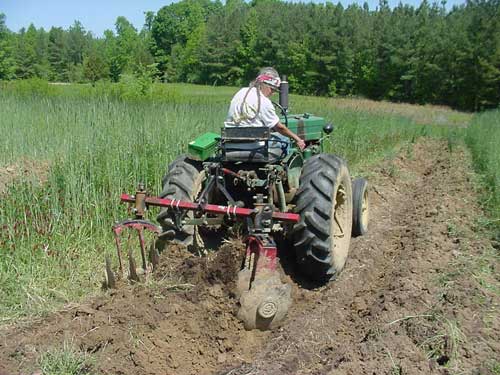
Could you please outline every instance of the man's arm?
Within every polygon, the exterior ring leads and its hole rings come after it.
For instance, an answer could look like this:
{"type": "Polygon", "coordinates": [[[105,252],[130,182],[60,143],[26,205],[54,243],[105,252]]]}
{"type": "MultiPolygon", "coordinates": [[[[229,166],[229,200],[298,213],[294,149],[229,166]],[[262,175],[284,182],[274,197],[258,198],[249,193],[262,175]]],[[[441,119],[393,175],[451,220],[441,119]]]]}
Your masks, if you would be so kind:
{"type": "Polygon", "coordinates": [[[286,136],[294,140],[300,149],[301,150],[305,149],[305,144],[304,140],[303,140],[293,132],[280,122],[278,122],[278,124],[274,126],[273,130],[277,131],[281,134],[286,136]]]}

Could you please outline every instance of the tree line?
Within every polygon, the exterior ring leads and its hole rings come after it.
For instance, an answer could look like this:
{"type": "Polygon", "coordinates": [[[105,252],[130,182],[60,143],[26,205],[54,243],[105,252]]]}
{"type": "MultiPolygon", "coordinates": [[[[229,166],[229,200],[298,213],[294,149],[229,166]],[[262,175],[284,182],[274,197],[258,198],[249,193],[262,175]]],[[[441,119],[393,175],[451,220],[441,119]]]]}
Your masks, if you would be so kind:
{"type": "Polygon", "coordinates": [[[78,20],[68,29],[53,27],[48,31],[31,25],[16,32],[7,29],[4,15],[0,13],[0,80],[22,79],[36,77],[58,82],[95,82],[99,80],[120,81],[131,77],[168,82],[185,82],[215,85],[246,85],[255,75],[259,67],[270,65],[287,76],[295,93],[335,96],[355,96],[404,102],[442,104],[465,110],[479,110],[498,106],[500,102],[500,0],[467,0],[465,4],[447,10],[444,2],[431,4],[425,0],[417,7],[402,4],[390,9],[387,0],[381,0],[376,10],[370,10],[367,4],[344,7],[340,4],[289,3],[278,0],[227,0],[224,4],[217,0],[182,0],[152,12],[146,12],[144,26],[139,31],[124,17],[118,17],[112,30],[106,30],[103,37],[94,37],[78,20]]]}

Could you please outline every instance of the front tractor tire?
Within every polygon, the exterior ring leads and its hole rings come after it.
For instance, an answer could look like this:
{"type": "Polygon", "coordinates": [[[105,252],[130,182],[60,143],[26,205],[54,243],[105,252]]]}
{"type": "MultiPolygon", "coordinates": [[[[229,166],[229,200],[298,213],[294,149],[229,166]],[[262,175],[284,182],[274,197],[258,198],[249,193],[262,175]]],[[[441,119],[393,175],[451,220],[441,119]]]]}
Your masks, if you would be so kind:
{"type": "Polygon", "coordinates": [[[352,235],[355,237],[364,235],[368,232],[369,214],[368,186],[368,181],[364,178],[357,178],[352,182],[353,198],[353,220],[352,235]]]}
{"type": "Polygon", "coordinates": [[[298,271],[312,281],[319,283],[324,283],[336,278],[343,268],[347,258],[352,230],[352,186],[347,166],[344,160],[336,156],[327,154],[318,154],[306,160],[303,166],[296,198],[295,212],[300,214],[301,219],[292,229],[298,271]]]}
{"type": "MultiPolygon", "coordinates": [[[[205,179],[205,173],[198,163],[183,155],[176,159],[169,165],[168,170],[162,180],[163,189],[160,195],[161,198],[173,199],[193,202],[201,190],[203,182],[205,179]]],[[[173,242],[189,246],[193,244],[195,229],[194,225],[186,225],[179,228],[176,225],[176,215],[181,215],[164,207],[156,218],[164,230],[159,239],[167,239],[173,242]]],[[[190,211],[186,216],[189,218],[193,216],[190,211]]]]}

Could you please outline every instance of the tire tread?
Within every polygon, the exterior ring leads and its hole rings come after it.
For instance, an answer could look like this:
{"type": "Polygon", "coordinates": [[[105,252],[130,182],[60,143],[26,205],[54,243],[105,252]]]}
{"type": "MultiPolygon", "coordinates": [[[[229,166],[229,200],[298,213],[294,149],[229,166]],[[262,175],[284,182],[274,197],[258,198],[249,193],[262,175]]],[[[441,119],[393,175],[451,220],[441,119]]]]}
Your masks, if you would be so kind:
{"type": "Polygon", "coordinates": [[[335,183],[340,176],[341,168],[345,167],[345,161],[337,156],[326,154],[318,154],[306,160],[303,166],[300,184],[295,197],[295,212],[301,215],[301,220],[293,226],[292,231],[293,242],[299,269],[310,280],[323,283],[335,278],[339,271],[333,265],[330,247],[330,231],[334,201],[334,196],[335,183]]]}

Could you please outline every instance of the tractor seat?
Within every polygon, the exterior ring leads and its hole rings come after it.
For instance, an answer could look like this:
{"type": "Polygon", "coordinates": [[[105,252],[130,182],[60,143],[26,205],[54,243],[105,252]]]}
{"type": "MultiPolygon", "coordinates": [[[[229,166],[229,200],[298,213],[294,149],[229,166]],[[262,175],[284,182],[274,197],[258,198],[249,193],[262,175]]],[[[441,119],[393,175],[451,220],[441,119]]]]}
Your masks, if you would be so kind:
{"type": "Polygon", "coordinates": [[[228,126],[222,129],[221,146],[224,161],[237,162],[247,162],[270,163],[277,162],[286,156],[288,143],[282,140],[274,139],[268,127],[252,127],[238,126],[230,127],[228,126]]]}

